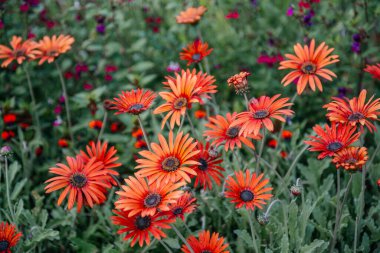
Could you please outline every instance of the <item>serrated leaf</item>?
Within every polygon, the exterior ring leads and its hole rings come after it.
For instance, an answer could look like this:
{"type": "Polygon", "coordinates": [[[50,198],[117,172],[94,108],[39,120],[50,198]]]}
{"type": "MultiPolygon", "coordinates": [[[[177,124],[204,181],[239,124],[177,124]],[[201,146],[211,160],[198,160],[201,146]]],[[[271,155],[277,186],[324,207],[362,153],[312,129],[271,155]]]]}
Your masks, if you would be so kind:
{"type": "Polygon", "coordinates": [[[164,239],[164,242],[170,246],[168,247],[170,247],[174,249],[180,249],[181,247],[177,238],[168,238],[164,239]]]}
{"type": "Polygon", "coordinates": [[[20,192],[21,192],[22,189],[25,185],[27,181],[27,180],[25,177],[24,179],[17,183],[13,189],[12,191],[11,198],[13,200],[15,200],[20,192]]]}
{"type": "Polygon", "coordinates": [[[253,242],[252,238],[246,230],[234,230],[234,233],[248,245],[248,246],[253,248],[253,242]]]}
{"type": "Polygon", "coordinates": [[[325,249],[327,249],[329,243],[327,241],[319,240],[314,240],[311,244],[301,247],[301,253],[309,253],[324,252],[325,249]]]}

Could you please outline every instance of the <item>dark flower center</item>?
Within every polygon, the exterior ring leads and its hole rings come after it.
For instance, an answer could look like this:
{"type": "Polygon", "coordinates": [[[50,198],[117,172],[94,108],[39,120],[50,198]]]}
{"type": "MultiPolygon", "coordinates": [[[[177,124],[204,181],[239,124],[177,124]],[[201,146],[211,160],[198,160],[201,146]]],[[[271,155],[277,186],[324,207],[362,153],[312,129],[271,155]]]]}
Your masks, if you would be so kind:
{"type": "Polygon", "coordinates": [[[5,252],[7,250],[9,246],[9,242],[7,240],[4,240],[0,241],[0,252],[4,252],[3,251],[5,252]]]}
{"type": "Polygon", "coordinates": [[[150,194],[145,198],[144,203],[145,207],[149,207],[148,208],[152,207],[156,207],[161,201],[161,196],[159,194],[153,193],[151,194],[150,194]]]}
{"type": "Polygon", "coordinates": [[[199,61],[201,58],[201,54],[197,53],[192,55],[192,59],[195,61],[199,61]]]}
{"type": "Polygon", "coordinates": [[[242,199],[244,202],[248,202],[253,200],[254,199],[254,195],[252,191],[248,190],[243,190],[240,194],[241,201],[242,199]]]}
{"type": "Polygon", "coordinates": [[[306,74],[314,74],[316,70],[316,65],[310,62],[306,62],[301,66],[301,70],[306,74]]]}
{"type": "Polygon", "coordinates": [[[208,250],[202,250],[201,253],[212,253],[212,251],[208,250]]]}
{"type": "Polygon", "coordinates": [[[17,50],[14,52],[14,56],[16,57],[20,57],[24,55],[24,50],[17,50]]]}
{"type": "Polygon", "coordinates": [[[206,171],[208,167],[208,165],[207,160],[203,158],[199,158],[198,162],[201,164],[199,166],[198,164],[198,168],[202,171],[206,171]]]}
{"type": "Polygon", "coordinates": [[[232,127],[228,129],[226,133],[227,136],[231,138],[233,138],[237,137],[240,129],[239,127],[232,127]]]}
{"type": "Polygon", "coordinates": [[[55,50],[52,50],[46,54],[49,56],[55,56],[59,53],[55,50]]]}
{"type": "Polygon", "coordinates": [[[257,110],[257,111],[253,113],[253,117],[256,119],[262,119],[268,116],[269,114],[268,110],[262,109],[264,110],[257,110]]]}
{"type": "Polygon", "coordinates": [[[70,179],[70,184],[71,182],[72,186],[76,187],[81,188],[86,185],[87,181],[87,179],[85,175],[78,173],[76,173],[72,175],[70,179]]]}
{"type": "Polygon", "coordinates": [[[139,230],[143,230],[149,228],[151,224],[151,218],[148,216],[143,217],[139,216],[138,216],[135,221],[135,225],[139,230]]]}
{"type": "Polygon", "coordinates": [[[137,113],[141,112],[141,111],[144,107],[144,105],[142,104],[133,104],[133,105],[129,107],[129,111],[132,113],[137,113]]]}
{"type": "Polygon", "coordinates": [[[329,143],[327,146],[327,149],[330,151],[336,151],[343,147],[343,144],[340,142],[336,141],[336,142],[329,143]]]}
{"type": "Polygon", "coordinates": [[[354,164],[357,162],[357,159],[353,158],[347,158],[349,159],[345,160],[345,163],[354,164]]]}
{"type": "Polygon", "coordinates": [[[173,107],[174,105],[174,108],[178,110],[186,106],[187,104],[187,99],[182,97],[180,98],[179,98],[175,101],[173,107]]]}
{"type": "Polygon", "coordinates": [[[350,115],[349,114],[348,120],[352,121],[356,121],[364,118],[364,115],[358,112],[354,113],[350,115]]]}
{"type": "Polygon", "coordinates": [[[176,208],[171,212],[175,215],[178,215],[182,214],[183,210],[183,208],[182,207],[178,207],[176,208]]]}
{"type": "Polygon", "coordinates": [[[180,160],[175,157],[167,157],[162,163],[162,169],[166,171],[170,172],[174,171],[178,169],[180,165],[180,160]]]}

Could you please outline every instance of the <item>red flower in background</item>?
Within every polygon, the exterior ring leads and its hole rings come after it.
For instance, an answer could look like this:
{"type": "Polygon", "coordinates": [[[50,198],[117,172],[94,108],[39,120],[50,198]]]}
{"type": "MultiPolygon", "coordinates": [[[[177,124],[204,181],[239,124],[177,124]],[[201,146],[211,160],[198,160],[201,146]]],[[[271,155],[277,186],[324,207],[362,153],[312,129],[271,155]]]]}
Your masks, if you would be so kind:
{"type": "Polygon", "coordinates": [[[281,136],[282,134],[282,138],[286,140],[290,140],[292,137],[292,132],[288,130],[283,130],[281,136]]]}
{"type": "Polygon", "coordinates": [[[270,139],[269,141],[268,139],[267,145],[271,148],[276,148],[277,146],[277,141],[274,139],[270,139]]]}
{"type": "Polygon", "coordinates": [[[61,147],[68,147],[69,146],[68,141],[67,139],[63,138],[62,138],[58,140],[58,146],[61,147]]]}
{"type": "Polygon", "coordinates": [[[3,117],[4,124],[9,125],[13,124],[15,123],[17,118],[16,115],[17,114],[10,113],[8,114],[4,114],[3,117]]]}
{"type": "Polygon", "coordinates": [[[239,17],[239,12],[235,10],[230,12],[224,17],[227,19],[238,19],[239,17]]]}
{"type": "MultiPolygon", "coordinates": [[[[231,251],[226,250],[228,246],[228,245],[223,237],[219,237],[219,233],[212,233],[211,235],[210,231],[201,231],[198,235],[198,240],[195,236],[191,235],[187,240],[188,243],[192,249],[194,253],[228,253],[231,251]]],[[[181,249],[183,253],[191,253],[191,252],[187,245],[184,244],[181,249]]]]}
{"type": "Polygon", "coordinates": [[[89,126],[90,128],[100,130],[102,128],[103,122],[100,120],[93,120],[89,122],[89,126]]]}
{"type": "Polygon", "coordinates": [[[367,65],[365,69],[364,70],[364,71],[369,73],[372,74],[372,78],[380,80],[380,63],[375,64],[377,65],[367,65]]]}
{"type": "Polygon", "coordinates": [[[185,60],[189,63],[186,64],[189,65],[193,63],[197,63],[201,61],[205,57],[209,55],[213,50],[213,48],[208,49],[208,43],[202,43],[202,41],[198,39],[197,39],[192,43],[188,44],[186,48],[183,48],[183,50],[180,54],[180,58],[181,60],[185,60]]]}
{"type": "Polygon", "coordinates": [[[11,130],[4,130],[1,135],[2,139],[5,141],[7,141],[13,138],[14,136],[15,138],[15,133],[11,130]]]}
{"type": "Polygon", "coordinates": [[[194,117],[197,119],[201,119],[206,118],[207,114],[205,110],[201,109],[200,110],[196,110],[194,113],[194,117]]]}
{"type": "Polygon", "coordinates": [[[16,246],[22,236],[22,233],[17,231],[15,225],[9,224],[5,222],[1,222],[0,225],[0,252],[3,253],[11,253],[10,247],[11,248],[15,246],[16,246]]]}
{"type": "Polygon", "coordinates": [[[168,217],[170,219],[174,219],[178,217],[184,221],[184,216],[185,214],[194,212],[196,210],[197,206],[196,202],[197,200],[191,193],[187,192],[185,192],[175,203],[171,203],[167,206],[169,206],[170,210],[165,213],[168,217]]]}

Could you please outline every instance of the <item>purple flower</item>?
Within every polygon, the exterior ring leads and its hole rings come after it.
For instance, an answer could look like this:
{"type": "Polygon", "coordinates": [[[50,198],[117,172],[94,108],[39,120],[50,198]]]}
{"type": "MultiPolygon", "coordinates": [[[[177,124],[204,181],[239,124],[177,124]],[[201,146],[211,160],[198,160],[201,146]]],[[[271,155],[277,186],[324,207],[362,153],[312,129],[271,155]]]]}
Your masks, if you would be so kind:
{"type": "Polygon", "coordinates": [[[65,97],[62,95],[61,95],[58,100],[58,102],[62,104],[65,103],[65,97]]]}
{"type": "Polygon", "coordinates": [[[286,15],[289,16],[293,16],[294,12],[294,8],[291,6],[290,6],[287,11],[286,15]]]}
{"type": "Polygon", "coordinates": [[[352,37],[352,38],[354,41],[359,43],[361,41],[361,37],[360,34],[354,34],[352,37]]]}
{"type": "Polygon", "coordinates": [[[96,27],[97,32],[100,34],[105,34],[105,32],[106,28],[104,24],[98,24],[96,27]]]}
{"type": "Polygon", "coordinates": [[[354,53],[358,53],[356,54],[360,53],[361,49],[360,48],[360,43],[358,42],[353,42],[351,46],[351,49],[354,53]]]}
{"type": "Polygon", "coordinates": [[[93,85],[88,83],[84,83],[86,84],[83,84],[83,89],[87,91],[90,90],[94,89],[93,88],[93,85]]]}
{"type": "Polygon", "coordinates": [[[341,98],[347,97],[346,96],[348,92],[348,89],[345,87],[338,87],[338,97],[341,98]]]}
{"type": "Polygon", "coordinates": [[[313,13],[309,12],[308,14],[304,16],[303,21],[306,26],[312,26],[313,23],[311,22],[312,18],[314,15],[313,13]]]}
{"type": "Polygon", "coordinates": [[[57,105],[54,109],[54,113],[57,115],[61,114],[63,108],[61,107],[63,106],[57,105]]]}

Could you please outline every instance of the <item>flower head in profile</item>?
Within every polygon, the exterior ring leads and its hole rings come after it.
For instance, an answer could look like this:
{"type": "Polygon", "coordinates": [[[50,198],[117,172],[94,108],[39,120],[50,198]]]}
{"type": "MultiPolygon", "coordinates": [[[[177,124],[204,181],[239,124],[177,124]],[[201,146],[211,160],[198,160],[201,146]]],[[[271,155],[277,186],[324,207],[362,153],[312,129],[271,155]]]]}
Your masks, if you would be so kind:
{"type": "Polygon", "coordinates": [[[378,63],[374,65],[366,65],[366,69],[365,67],[364,71],[369,73],[371,74],[373,79],[375,79],[380,80],[380,63],[378,63]]]}
{"type": "Polygon", "coordinates": [[[113,224],[123,227],[116,233],[121,234],[127,233],[123,239],[127,240],[131,239],[131,248],[138,242],[141,248],[144,244],[150,245],[151,239],[151,235],[158,240],[166,237],[166,234],[161,230],[170,228],[170,224],[175,222],[175,219],[168,219],[161,213],[156,214],[152,216],[150,215],[143,217],[141,215],[137,215],[130,217],[128,216],[128,212],[116,210],[112,211],[117,215],[111,217],[113,224]]]}
{"type": "Polygon", "coordinates": [[[315,91],[317,87],[321,92],[323,89],[322,84],[319,78],[321,77],[330,81],[332,81],[332,77],[336,77],[335,73],[325,67],[334,63],[339,62],[339,55],[330,55],[335,48],[329,48],[323,41],[315,50],[315,40],[312,39],[309,46],[305,45],[302,47],[298,42],[294,47],[295,55],[289,54],[284,54],[287,60],[281,61],[279,69],[294,69],[281,80],[285,87],[298,78],[297,85],[297,93],[301,95],[308,84],[313,91],[315,91]]]}
{"type": "Polygon", "coordinates": [[[76,159],[72,157],[68,157],[66,158],[68,165],[60,163],[57,164],[57,167],[50,168],[49,172],[56,175],[45,182],[49,184],[44,188],[47,194],[64,188],[59,197],[58,201],[58,205],[61,205],[66,196],[68,196],[68,210],[72,209],[76,201],[77,204],[77,211],[79,213],[84,203],[92,207],[96,204],[100,204],[106,200],[105,191],[106,193],[106,188],[110,188],[110,185],[105,182],[109,177],[106,173],[103,165],[101,162],[97,162],[95,157],[91,158],[85,165],[81,156],[76,159]]]}
{"type": "Polygon", "coordinates": [[[347,147],[334,154],[332,162],[335,164],[337,169],[341,168],[341,167],[347,171],[354,171],[361,170],[362,168],[366,163],[368,159],[367,150],[367,148],[363,147],[347,147]]]}
{"type": "Polygon", "coordinates": [[[17,244],[22,236],[22,233],[17,231],[17,229],[14,224],[9,224],[5,222],[1,222],[0,225],[0,252],[3,253],[11,253],[11,248],[17,245],[17,244]]]}
{"type": "Polygon", "coordinates": [[[172,130],[169,134],[169,140],[167,141],[164,136],[160,134],[158,135],[159,143],[151,143],[152,151],[144,150],[138,153],[144,158],[135,160],[139,164],[134,168],[140,170],[135,174],[139,177],[148,177],[150,182],[154,182],[156,181],[166,183],[170,182],[174,183],[181,180],[185,180],[187,182],[191,182],[190,175],[196,176],[195,170],[191,168],[194,165],[198,165],[198,162],[194,158],[200,151],[195,149],[197,142],[187,134],[185,135],[181,131],[175,138],[172,130]]]}
{"type": "Polygon", "coordinates": [[[358,96],[351,99],[345,98],[334,97],[333,101],[323,106],[325,108],[328,110],[327,116],[331,122],[335,122],[344,124],[348,124],[352,126],[360,125],[362,131],[364,126],[368,128],[370,132],[376,131],[376,126],[371,122],[378,120],[378,115],[380,115],[380,98],[374,100],[374,95],[367,101],[366,100],[367,91],[363,89],[358,96]]]}
{"type": "Polygon", "coordinates": [[[209,118],[209,122],[204,126],[207,128],[204,132],[203,136],[205,136],[207,141],[212,141],[210,144],[217,147],[224,144],[225,151],[232,150],[236,147],[241,148],[243,143],[247,146],[252,149],[256,149],[255,148],[252,142],[252,138],[257,140],[261,139],[261,135],[248,134],[244,137],[241,132],[241,127],[238,125],[233,126],[232,124],[236,121],[237,114],[235,111],[233,114],[227,113],[225,117],[218,115],[209,118]]]}
{"type": "Polygon", "coordinates": [[[150,184],[149,185],[145,178],[131,176],[124,180],[126,184],[121,186],[122,190],[116,193],[121,197],[115,202],[115,206],[118,210],[129,211],[128,218],[137,214],[141,214],[142,217],[155,215],[158,211],[168,211],[169,209],[168,204],[173,203],[182,195],[183,191],[178,189],[186,184],[184,181],[173,183],[172,182],[166,183],[156,181],[150,184]]]}
{"type": "Polygon", "coordinates": [[[149,90],[139,89],[128,91],[125,92],[123,90],[122,93],[118,95],[118,98],[114,98],[114,101],[111,101],[112,107],[110,108],[118,111],[114,114],[130,113],[128,114],[138,115],[150,108],[157,95],[153,92],[149,90]]]}
{"type": "Polygon", "coordinates": [[[75,41],[73,37],[69,35],[58,35],[60,36],[53,35],[52,37],[46,36],[42,37],[44,38],[38,42],[38,54],[35,56],[40,59],[39,63],[37,64],[42,65],[46,60],[48,63],[52,63],[57,57],[66,52],[70,50],[72,45],[75,41]]]}
{"type": "Polygon", "coordinates": [[[289,116],[293,115],[294,111],[284,108],[292,105],[292,103],[288,103],[289,98],[283,98],[277,99],[282,95],[278,94],[272,97],[266,96],[262,96],[258,98],[254,98],[250,100],[248,108],[249,110],[245,112],[239,113],[236,120],[232,122],[232,126],[240,126],[240,134],[247,135],[252,133],[255,135],[259,135],[260,129],[264,127],[270,131],[274,130],[272,119],[276,119],[285,122],[284,116],[289,116]]]}
{"type": "Polygon", "coordinates": [[[168,78],[165,85],[170,87],[170,91],[160,92],[159,94],[166,102],[155,109],[153,113],[155,114],[159,114],[167,112],[166,116],[162,120],[161,128],[163,128],[168,119],[171,117],[170,124],[170,128],[173,129],[175,124],[180,125],[181,116],[184,116],[188,108],[191,108],[192,103],[199,102],[199,97],[196,96],[201,88],[196,86],[198,81],[197,76],[183,72],[180,76],[177,72],[175,78],[168,78]]]}
{"type": "Polygon", "coordinates": [[[198,6],[200,7],[190,7],[185,10],[186,11],[181,11],[179,15],[176,18],[177,23],[180,24],[194,24],[198,23],[203,15],[207,10],[207,8],[203,6],[198,6]]]}
{"type": "Polygon", "coordinates": [[[317,136],[309,136],[310,140],[305,141],[306,144],[310,145],[309,151],[313,151],[320,152],[317,159],[322,159],[328,156],[330,157],[341,150],[347,147],[359,139],[360,133],[356,133],[356,128],[350,125],[346,125],[338,124],[333,122],[330,126],[326,124],[323,129],[320,125],[313,126],[313,129],[317,136]]]}
{"type": "Polygon", "coordinates": [[[98,142],[91,141],[86,147],[86,152],[81,150],[79,155],[84,162],[87,163],[93,158],[95,158],[95,162],[101,162],[103,166],[103,171],[107,178],[105,181],[110,182],[114,185],[117,185],[117,183],[112,177],[112,175],[118,177],[119,173],[113,169],[121,166],[122,164],[116,161],[120,158],[116,156],[117,151],[114,146],[109,147],[107,142],[96,141],[98,142]]]}
{"type": "MultiPolygon", "coordinates": [[[[181,70],[181,75],[194,76],[197,78],[196,83],[194,89],[197,91],[193,93],[192,98],[197,100],[200,104],[204,104],[206,100],[211,98],[209,94],[213,94],[217,92],[216,87],[217,89],[217,85],[215,85],[215,80],[214,76],[208,74],[201,71],[198,71],[198,73],[196,69],[189,70],[191,69],[181,70]]],[[[176,81],[176,77],[168,76],[166,76],[167,81],[163,82],[166,88],[170,89],[169,80],[170,80],[175,83],[176,81]]]]}
{"type": "MultiPolygon", "coordinates": [[[[225,241],[224,237],[220,237],[218,233],[212,233],[209,231],[205,230],[198,233],[198,240],[195,236],[191,235],[187,240],[187,242],[190,246],[194,253],[229,253],[227,249],[228,245],[225,241]]],[[[184,244],[180,250],[184,253],[189,253],[193,252],[188,248],[188,246],[184,244]]]]}
{"type": "Polygon", "coordinates": [[[210,155],[210,144],[208,141],[205,145],[199,141],[195,149],[200,151],[194,158],[199,164],[192,167],[197,173],[196,178],[194,183],[194,187],[197,187],[199,184],[205,191],[207,188],[211,190],[213,181],[219,186],[223,177],[224,168],[220,166],[223,161],[220,155],[214,156],[210,155]]]}
{"type": "Polygon", "coordinates": [[[260,209],[265,205],[267,200],[269,200],[273,195],[269,193],[272,189],[271,187],[264,187],[268,184],[269,180],[267,179],[262,180],[264,174],[257,175],[256,173],[251,174],[249,170],[244,171],[238,171],[234,172],[236,180],[231,176],[226,179],[226,190],[224,194],[226,198],[231,199],[231,203],[235,203],[237,209],[245,206],[246,209],[254,210],[256,207],[260,209]]]}
{"type": "Polygon", "coordinates": [[[170,219],[180,218],[180,219],[184,220],[184,216],[185,214],[189,214],[195,211],[198,205],[196,203],[197,199],[190,193],[188,192],[184,192],[182,196],[174,203],[169,204],[169,209],[170,210],[165,213],[168,217],[170,219]]]}
{"type": "Polygon", "coordinates": [[[8,66],[12,61],[16,61],[18,64],[22,64],[26,59],[34,59],[38,51],[36,50],[37,46],[37,45],[34,41],[30,40],[22,41],[22,38],[18,36],[13,36],[11,41],[10,42],[10,47],[8,47],[4,45],[0,45],[0,59],[4,59],[4,60],[0,66],[4,68],[8,66]]]}
{"type": "Polygon", "coordinates": [[[183,48],[183,50],[180,54],[180,59],[183,60],[187,61],[187,65],[189,65],[193,63],[199,63],[204,58],[210,54],[213,50],[213,48],[208,48],[208,43],[202,43],[202,41],[198,39],[195,40],[195,41],[189,44],[188,44],[186,48],[183,48]]]}
{"type": "Polygon", "coordinates": [[[230,77],[227,81],[227,82],[229,86],[233,86],[235,89],[236,94],[242,94],[247,93],[249,89],[248,85],[248,81],[247,78],[252,74],[248,72],[241,72],[239,73],[234,75],[230,77]]]}

